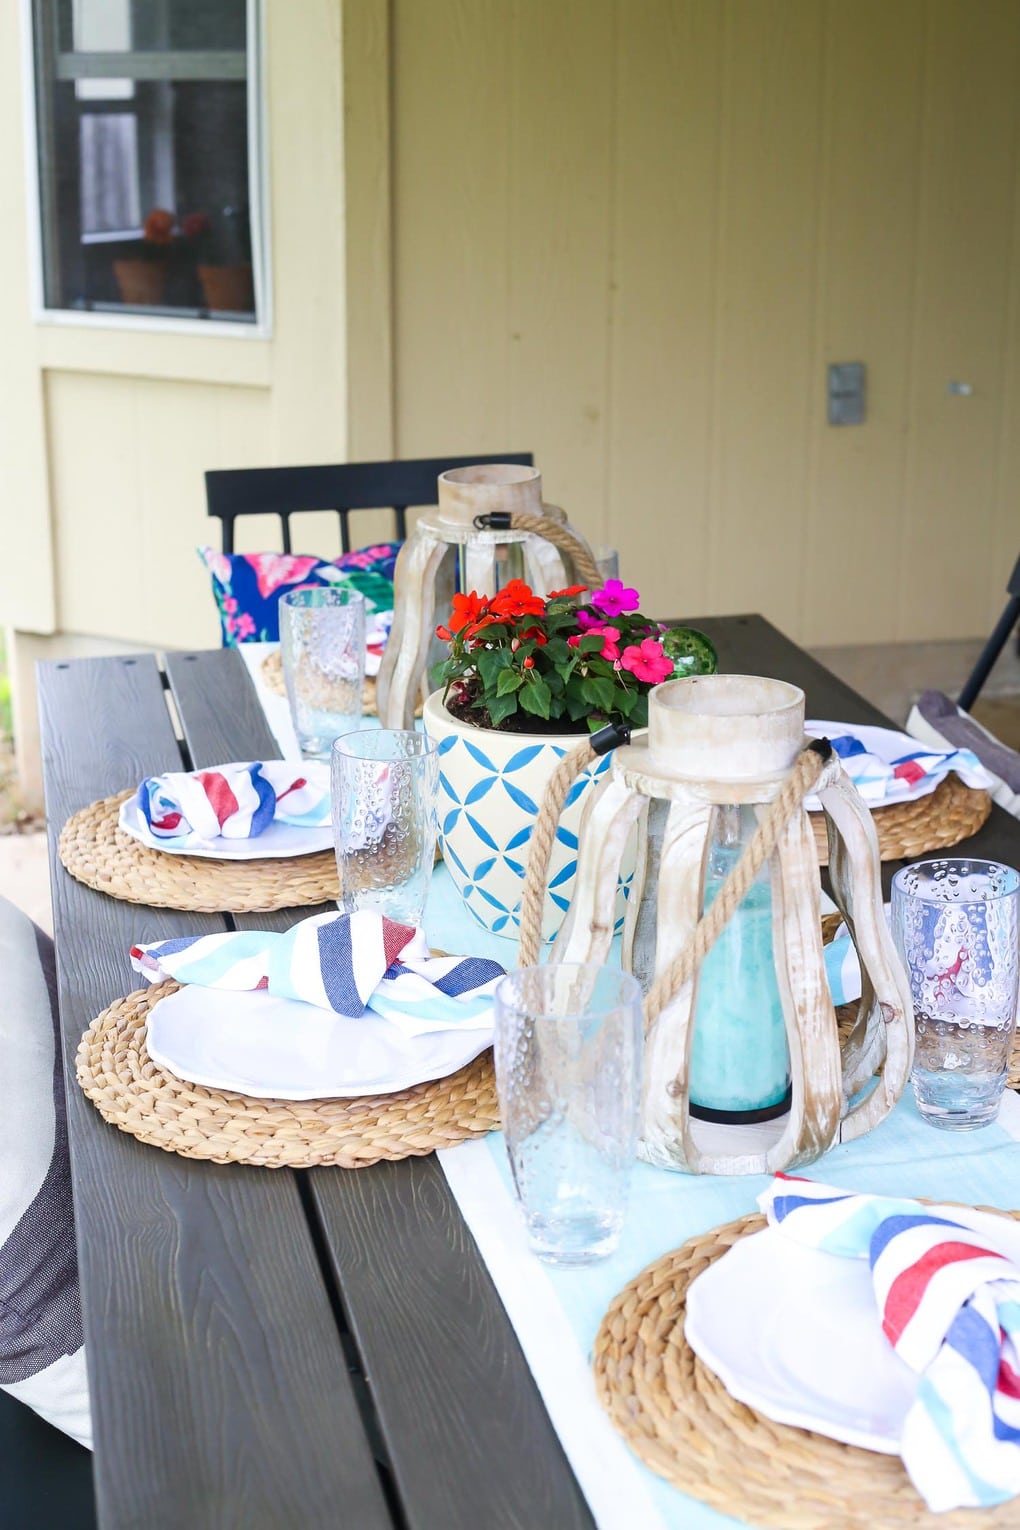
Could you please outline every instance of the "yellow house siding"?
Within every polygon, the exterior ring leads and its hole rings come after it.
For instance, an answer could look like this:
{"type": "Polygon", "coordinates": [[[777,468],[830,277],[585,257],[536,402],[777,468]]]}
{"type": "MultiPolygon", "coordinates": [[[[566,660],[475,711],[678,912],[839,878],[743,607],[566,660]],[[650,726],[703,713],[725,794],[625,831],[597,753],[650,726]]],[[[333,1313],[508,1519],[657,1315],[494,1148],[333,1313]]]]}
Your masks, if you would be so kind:
{"type": "Polygon", "coordinates": [[[531,446],[544,471],[547,490],[595,540],[613,540],[651,607],[663,612],[762,609],[806,643],[974,636],[989,628],[1020,539],[1016,195],[1020,89],[1020,6],[1002,0],[593,0],[590,4],[393,0],[394,283],[396,438],[401,453],[531,446]],[[862,428],[826,424],[826,365],[859,359],[868,365],[868,418],[862,428]],[[971,397],[950,395],[950,380],[972,384],[971,397]]]}
{"type": "Polygon", "coordinates": [[[61,619],[65,631],[96,634],[159,647],[171,639],[176,646],[216,646],[218,626],[207,577],[195,553],[196,544],[218,544],[218,527],[207,519],[199,464],[217,468],[260,459],[272,424],[270,397],[266,390],[61,372],[47,376],[46,399],[53,467],[56,567],[61,619]]]}

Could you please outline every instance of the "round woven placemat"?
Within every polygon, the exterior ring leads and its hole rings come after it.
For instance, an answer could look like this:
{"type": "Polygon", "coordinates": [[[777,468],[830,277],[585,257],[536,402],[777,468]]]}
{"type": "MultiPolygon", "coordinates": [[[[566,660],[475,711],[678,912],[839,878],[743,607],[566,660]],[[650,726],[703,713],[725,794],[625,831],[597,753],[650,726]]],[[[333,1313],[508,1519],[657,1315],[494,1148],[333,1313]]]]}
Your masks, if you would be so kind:
{"type": "Polygon", "coordinates": [[[928,1511],[910,1482],[899,1457],[870,1452],[773,1421],[731,1397],[717,1376],[694,1355],[683,1334],[688,1284],[740,1239],[766,1225],[757,1213],[704,1233],[647,1267],[615,1297],[600,1326],[593,1349],[596,1391],[614,1424],[645,1464],[689,1495],[750,1524],[784,1530],[888,1530],[905,1525],[914,1530],[976,1530],[1018,1526],[1016,1501],[990,1511],[969,1509],[936,1514],[928,1511]]]}
{"type": "MultiPolygon", "coordinates": [[[[914,801],[873,809],[872,815],[878,835],[881,860],[907,859],[952,846],[976,832],[985,822],[991,811],[991,798],[987,792],[967,787],[955,773],[950,773],[933,792],[914,801]]],[[[810,813],[820,865],[828,865],[828,841],[824,813],[810,813]]]]}
{"type": "Polygon", "coordinates": [[[84,884],[118,899],[146,905],[198,912],[250,912],[311,905],[336,900],[339,894],[335,858],[332,849],[297,857],[243,861],[224,861],[172,854],[150,849],[117,828],[120,805],[133,794],[129,791],[90,804],[68,819],[59,837],[59,858],[69,873],[84,884]]]}
{"type": "MultiPolygon", "coordinates": [[[[283,676],[281,655],[279,650],[275,650],[264,659],[261,669],[262,682],[271,693],[286,697],[286,691],[283,676]]],[[[376,681],[374,677],[366,677],[363,684],[362,701],[363,715],[377,715],[376,694],[376,681]]]]}
{"type": "Polygon", "coordinates": [[[78,1046],[77,1077],[81,1088],[108,1122],[148,1144],[191,1158],[272,1167],[307,1168],[326,1164],[355,1169],[377,1162],[424,1155],[497,1128],[499,1120],[491,1055],[488,1050],[454,1075],[387,1095],[305,1101],[259,1099],[188,1083],[153,1064],[146,1051],[146,1018],[153,1005],[180,986],[169,980],[115,1002],[93,1021],[78,1046]]]}

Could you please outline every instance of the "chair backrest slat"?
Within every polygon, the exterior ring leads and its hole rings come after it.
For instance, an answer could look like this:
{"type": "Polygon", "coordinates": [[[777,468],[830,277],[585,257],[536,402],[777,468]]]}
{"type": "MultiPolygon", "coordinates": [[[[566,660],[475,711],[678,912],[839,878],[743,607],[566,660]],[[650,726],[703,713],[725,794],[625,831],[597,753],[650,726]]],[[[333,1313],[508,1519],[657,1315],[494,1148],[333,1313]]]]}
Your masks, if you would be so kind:
{"type": "Polygon", "coordinates": [[[214,470],[205,473],[208,515],[221,520],[223,552],[234,552],[234,523],[240,516],[274,514],[279,519],[284,552],[292,553],[290,516],[297,512],[328,510],[339,516],[341,549],[349,552],[351,543],[349,517],[353,511],[391,509],[394,515],[394,540],[405,541],[407,507],[436,505],[438,474],[453,468],[498,463],[533,466],[532,453],[508,453],[493,455],[315,466],[214,470]]]}

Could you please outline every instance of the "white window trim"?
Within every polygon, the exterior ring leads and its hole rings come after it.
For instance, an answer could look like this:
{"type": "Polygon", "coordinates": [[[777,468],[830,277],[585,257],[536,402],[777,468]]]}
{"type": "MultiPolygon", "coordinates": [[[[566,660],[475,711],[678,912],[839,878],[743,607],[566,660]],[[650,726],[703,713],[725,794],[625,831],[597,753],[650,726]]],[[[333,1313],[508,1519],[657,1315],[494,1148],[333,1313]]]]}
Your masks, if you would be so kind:
{"type": "Polygon", "coordinates": [[[265,341],[272,337],[272,277],[269,244],[269,192],[267,138],[267,91],[265,62],[265,8],[260,0],[246,0],[249,80],[247,99],[248,160],[252,263],[256,321],[250,322],[48,308],[44,297],[42,219],[40,195],[33,0],[21,0],[21,69],[24,88],[26,196],[31,316],[34,323],[68,328],[113,330],[265,341]]]}

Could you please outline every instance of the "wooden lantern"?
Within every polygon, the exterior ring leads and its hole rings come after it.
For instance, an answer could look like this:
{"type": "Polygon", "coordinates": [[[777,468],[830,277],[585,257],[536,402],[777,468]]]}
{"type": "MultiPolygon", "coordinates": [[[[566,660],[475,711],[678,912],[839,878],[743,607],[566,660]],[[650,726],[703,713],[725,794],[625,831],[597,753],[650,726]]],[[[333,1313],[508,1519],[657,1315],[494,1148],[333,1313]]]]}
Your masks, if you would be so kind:
{"type": "Polygon", "coordinates": [[[427,692],[427,671],[446,651],[433,649],[436,622],[448,619],[455,588],[492,596],[512,578],[523,578],[539,596],[575,583],[597,586],[602,582],[588,545],[568,526],[562,510],[542,503],[541,475],[535,468],[496,464],[451,470],[438,476],[438,509],[422,513],[397,558],[394,582],[394,620],[377,681],[377,707],[383,727],[411,728],[418,698],[427,692]]]}
{"type": "MultiPolygon", "coordinates": [[[[768,1173],[811,1162],[835,1143],[865,1134],[886,1116],[907,1084],[914,1050],[910,991],[884,919],[877,838],[869,811],[833,755],[815,786],[827,819],[831,887],[860,956],[864,988],[853,1030],[842,1049],[823,959],[817,851],[807,811],[799,805],[782,828],[767,867],[771,882],[771,950],[781,1029],[785,1034],[790,1097],[773,1111],[750,1112],[742,1125],[711,1109],[692,1116],[692,1061],[709,955],[647,1025],[640,1154],[651,1163],[697,1173],[768,1173]]],[[[609,955],[619,864],[631,830],[639,825],[639,864],[627,908],[623,960],[648,989],[688,946],[706,905],[706,859],[722,814],[742,812],[759,821],[784,785],[804,746],[804,693],[784,682],[748,676],[716,675],[667,682],[651,692],[647,740],[616,750],[609,779],[593,802],[582,829],[575,893],[551,959],[564,962],[603,962],[609,955]]],[[[731,1058],[735,1071],[758,1062],[753,1046],[731,1058]]]]}

